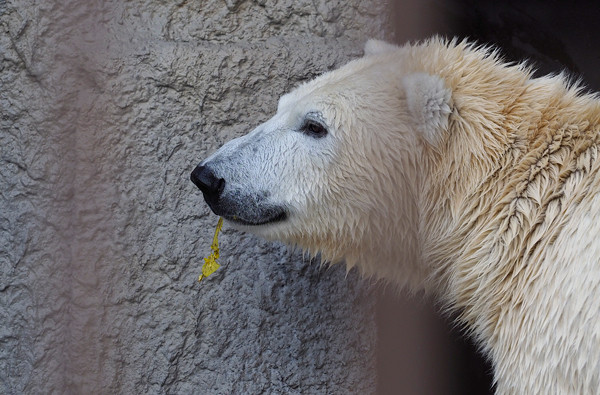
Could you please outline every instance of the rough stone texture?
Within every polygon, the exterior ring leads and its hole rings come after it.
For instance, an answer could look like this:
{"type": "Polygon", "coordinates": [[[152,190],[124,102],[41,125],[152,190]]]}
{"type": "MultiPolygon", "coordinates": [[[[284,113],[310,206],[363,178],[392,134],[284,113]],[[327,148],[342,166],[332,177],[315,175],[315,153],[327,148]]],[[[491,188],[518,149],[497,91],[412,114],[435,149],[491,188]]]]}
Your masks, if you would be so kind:
{"type": "Polygon", "coordinates": [[[372,286],[352,272],[347,276],[344,267],[326,268],[286,248],[226,228],[221,236],[222,268],[199,285],[196,280],[217,222],[188,178],[197,162],[231,138],[245,133],[273,113],[278,97],[299,82],[335,67],[360,53],[365,38],[380,35],[381,4],[368,0],[313,0],[137,1],[0,0],[0,333],[0,394],[43,393],[373,393],[375,380],[374,365],[375,331],[372,286]]]}

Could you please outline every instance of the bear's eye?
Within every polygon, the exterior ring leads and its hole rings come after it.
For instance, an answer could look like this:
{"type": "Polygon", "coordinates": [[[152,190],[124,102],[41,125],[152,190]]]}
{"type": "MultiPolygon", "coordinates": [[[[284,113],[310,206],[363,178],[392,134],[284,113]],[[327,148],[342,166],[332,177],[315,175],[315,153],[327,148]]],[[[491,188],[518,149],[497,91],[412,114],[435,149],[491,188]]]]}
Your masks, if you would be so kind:
{"type": "Polygon", "coordinates": [[[327,128],[318,122],[313,120],[306,120],[302,126],[301,129],[302,132],[307,135],[314,138],[321,138],[327,135],[328,131],[327,128]]]}

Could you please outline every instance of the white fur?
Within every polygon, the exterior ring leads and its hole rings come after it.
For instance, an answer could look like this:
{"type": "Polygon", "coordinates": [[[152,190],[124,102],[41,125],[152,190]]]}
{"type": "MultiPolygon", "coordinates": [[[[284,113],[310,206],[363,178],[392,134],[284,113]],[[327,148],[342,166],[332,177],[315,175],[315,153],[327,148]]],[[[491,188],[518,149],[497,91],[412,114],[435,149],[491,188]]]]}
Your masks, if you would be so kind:
{"type": "Polygon", "coordinates": [[[228,143],[204,163],[226,182],[223,200],[238,204],[240,215],[260,215],[266,205],[286,208],[287,220],[260,226],[238,226],[267,238],[288,241],[334,262],[344,260],[349,267],[357,265],[364,274],[385,279],[401,287],[432,292],[452,310],[493,361],[498,394],[544,394],[595,393],[600,387],[600,217],[600,103],[595,96],[583,95],[577,87],[570,87],[561,76],[534,79],[526,66],[503,64],[495,53],[467,44],[434,39],[421,44],[399,47],[369,40],[363,57],[301,86],[282,97],[274,117],[247,136],[228,143]],[[326,125],[330,133],[317,139],[302,132],[302,125],[311,117],[326,125]]]}

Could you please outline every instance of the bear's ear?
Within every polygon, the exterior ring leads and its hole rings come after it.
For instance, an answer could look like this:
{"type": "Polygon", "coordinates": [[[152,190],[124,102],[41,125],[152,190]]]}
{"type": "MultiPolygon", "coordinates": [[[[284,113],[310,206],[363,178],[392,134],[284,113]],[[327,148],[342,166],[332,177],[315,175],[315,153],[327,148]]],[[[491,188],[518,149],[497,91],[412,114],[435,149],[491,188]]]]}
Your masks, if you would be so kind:
{"type": "Polygon", "coordinates": [[[425,140],[430,144],[434,146],[438,146],[448,126],[449,115],[451,112],[451,91],[445,87],[443,79],[437,76],[424,73],[412,73],[403,77],[402,82],[405,93],[409,113],[413,122],[413,126],[420,132],[425,140]]]}
{"type": "Polygon", "coordinates": [[[385,53],[393,51],[399,49],[399,47],[395,45],[379,40],[375,39],[371,39],[366,42],[364,49],[364,56],[376,55],[385,53]]]}

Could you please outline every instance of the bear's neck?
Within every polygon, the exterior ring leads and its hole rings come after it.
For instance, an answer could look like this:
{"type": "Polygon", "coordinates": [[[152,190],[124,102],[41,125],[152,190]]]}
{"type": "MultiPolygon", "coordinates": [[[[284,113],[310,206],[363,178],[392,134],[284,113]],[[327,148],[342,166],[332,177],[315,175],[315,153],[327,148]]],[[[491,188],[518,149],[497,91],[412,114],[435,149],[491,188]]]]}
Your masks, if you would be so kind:
{"type": "Polygon", "coordinates": [[[590,172],[598,155],[598,138],[600,106],[597,101],[577,100],[577,90],[568,88],[561,77],[531,79],[529,73],[519,67],[498,66],[495,61],[482,67],[482,72],[452,79],[452,69],[446,77],[453,94],[453,111],[451,115],[448,139],[442,149],[434,153],[426,153],[427,181],[424,185],[421,230],[423,258],[430,272],[426,286],[459,312],[460,318],[488,349],[492,348],[501,312],[513,298],[515,286],[527,280],[524,273],[536,268],[522,269],[539,261],[530,258],[539,254],[560,230],[560,207],[571,203],[563,202],[568,182],[574,182],[574,171],[584,178],[590,172]]]}

